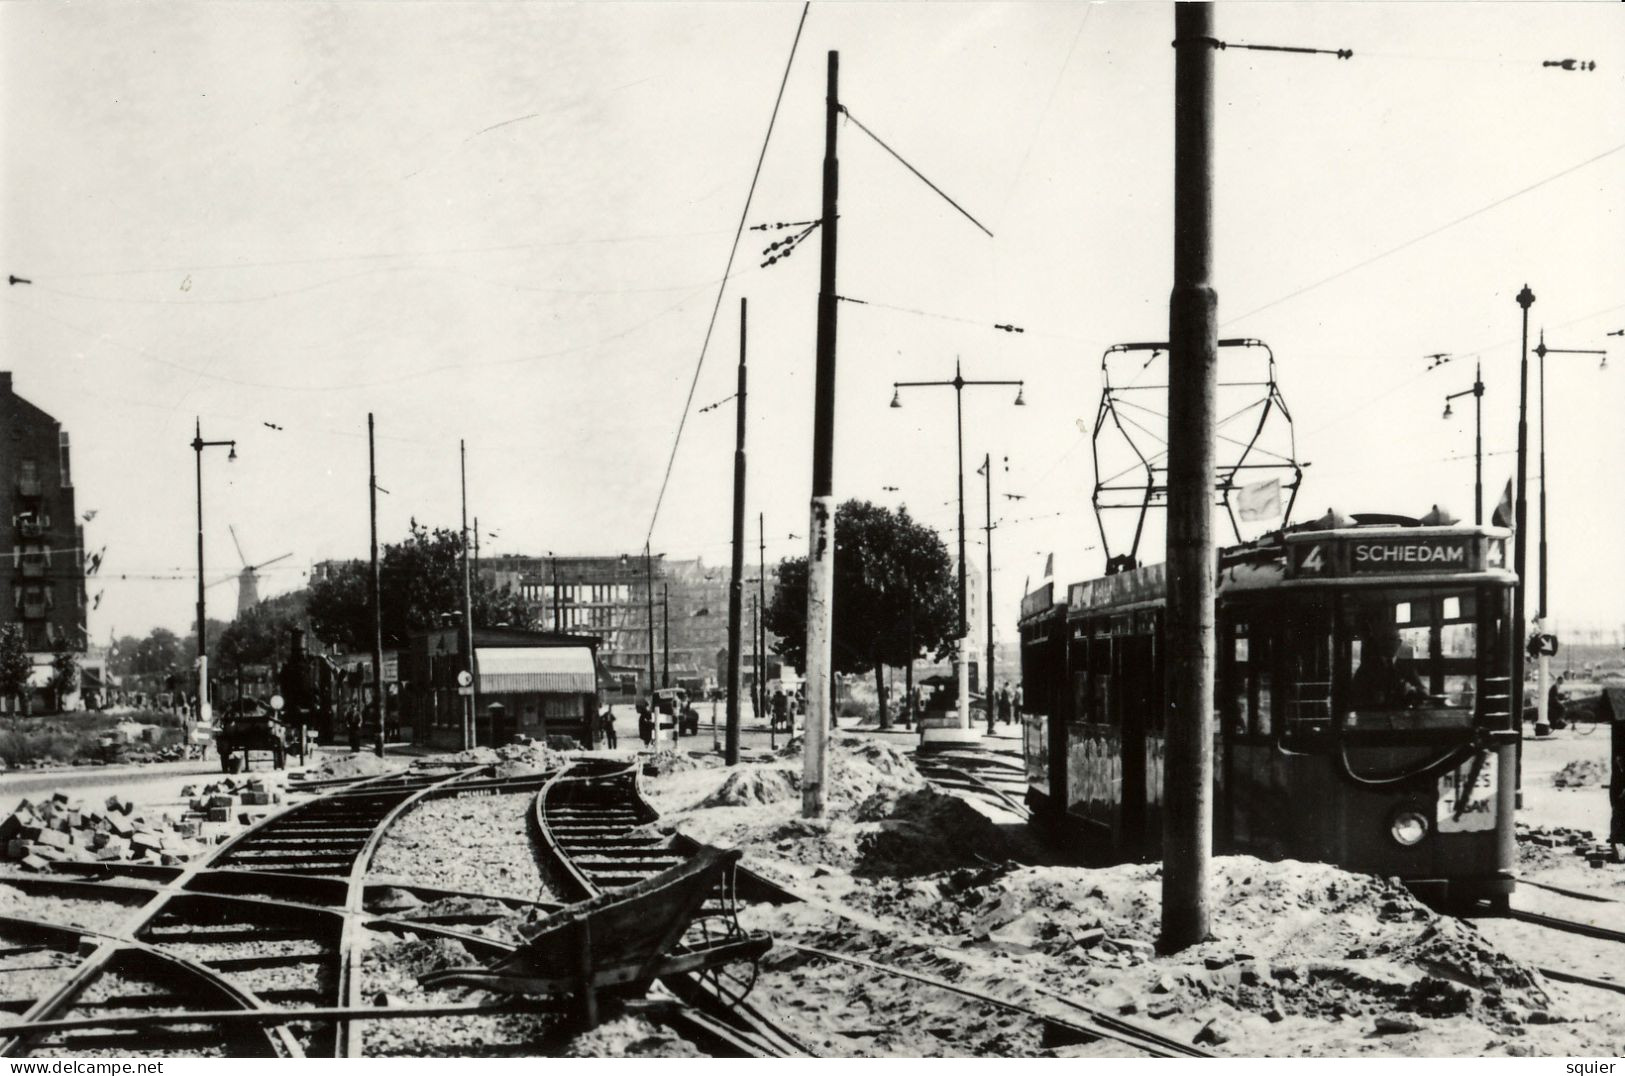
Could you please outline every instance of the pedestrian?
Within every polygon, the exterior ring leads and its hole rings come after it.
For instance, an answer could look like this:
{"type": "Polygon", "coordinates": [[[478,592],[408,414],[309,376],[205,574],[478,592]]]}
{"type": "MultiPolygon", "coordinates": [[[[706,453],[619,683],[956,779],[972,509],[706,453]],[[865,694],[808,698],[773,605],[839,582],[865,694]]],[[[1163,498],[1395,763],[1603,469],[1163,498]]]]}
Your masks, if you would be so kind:
{"type": "Polygon", "coordinates": [[[601,726],[606,747],[612,750],[617,749],[617,739],[614,724],[615,719],[612,705],[608,705],[601,716],[601,726]]]}
{"type": "Polygon", "coordinates": [[[1022,685],[1018,683],[1014,691],[1012,701],[1013,719],[1019,723],[1023,715],[1023,692],[1022,685]]]}
{"type": "Polygon", "coordinates": [[[351,752],[359,752],[361,747],[361,721],[358,709],[352,704],[346,708],[346,724],[351,752]]]}
{"type": "Polygon", "coordinates": [[[646,747],[652,746],[655,729],[654,720],[649,703],[645,697],[637,702],[638,730],[640,738],[646,747]]]}
{"type": "Polygon", "coordinates": [[[1003,724],[1008,725],[1012,722],[1012,698],[1007,681],[1000,686],[998,694],[998,704],[999,716],[1003,724]]]}
{"type": "Polygon", "coordinates": [[[1556,730],[1566,729],[1565,704],[1560,687],[1561,679],[1553,683],[1548,693],[1547,706],[1547,716],[1550,727],[1556,730]]]}
{"type": "Polygon", "coordinates": [[[774,729],[784,728],[787,732],[790,729],[788,699],[780,687],[774,691],[771,703],[771,724],[774,729]]]}

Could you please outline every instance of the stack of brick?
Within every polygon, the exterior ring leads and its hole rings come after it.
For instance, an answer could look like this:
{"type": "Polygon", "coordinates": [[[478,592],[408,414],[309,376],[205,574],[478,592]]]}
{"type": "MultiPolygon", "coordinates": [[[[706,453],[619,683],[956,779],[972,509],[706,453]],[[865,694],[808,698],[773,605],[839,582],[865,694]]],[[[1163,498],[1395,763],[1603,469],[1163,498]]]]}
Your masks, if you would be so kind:
{"type": "Polygon", "coordinates": [[[35,803],[24,798],[0,823],[0,843],[7,859],[18,862],[23,869],[38,872],[50,871],[52,862],[96,863],[110,861],[178,865],[204,854],[208,845],[221,842],[268,814],[272,806],[281,802],[281,795],[256,778],[240,784],[230,780],[204,786],[201,791],[191,786],[182,790],[191,808],[180,816],[138,814],[132,802],[111,796],[101,808],[90,808],[60,791],[35,803]]]}

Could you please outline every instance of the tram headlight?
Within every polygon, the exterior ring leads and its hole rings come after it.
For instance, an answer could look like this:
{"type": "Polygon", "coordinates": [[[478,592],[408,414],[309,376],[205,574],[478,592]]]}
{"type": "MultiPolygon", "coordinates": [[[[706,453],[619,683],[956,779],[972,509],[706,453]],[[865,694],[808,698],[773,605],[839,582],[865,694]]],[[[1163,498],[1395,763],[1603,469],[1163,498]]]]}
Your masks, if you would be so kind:
{"type": "Polygon", "coordinates": [[[1404,810],[1393,816],[1390,827],[1391,836],[1399,845],[1407,847],[1416,845],[1426,837],[1429,827],[1428,819],[1419,812],[1412,810],[1404,810]]]}

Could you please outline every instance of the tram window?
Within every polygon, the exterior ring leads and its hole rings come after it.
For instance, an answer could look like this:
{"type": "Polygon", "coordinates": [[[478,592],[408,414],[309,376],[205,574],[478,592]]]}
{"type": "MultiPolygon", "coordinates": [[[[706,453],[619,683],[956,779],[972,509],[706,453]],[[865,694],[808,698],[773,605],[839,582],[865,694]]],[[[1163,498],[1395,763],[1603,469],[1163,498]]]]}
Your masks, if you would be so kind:
{"type": "Polygon", "coordinates": [[[1303,601],[1283,605],[1277,635],[1276,665],[1281,679],[1283,698],[1281,733],[1288,738],[1328,728],[1331,718],[1332,638],[1330,610],[1322,600],[1307,598],[1303,601]]]}
{"type": "Polygon", "coordinates": [[[1477,625],[1458,622],[1465,610],[1470,617],[1473,606],[1471,595],[1445,593],[1437,590],[1413,590],[1396,594],[1392,591],[1354,591],[1343,595],[1338,628],[1349,656],[1342,675],[1346,688],[1337,709],[1346,728],[1397,730],[1468,727],[1473,722],[1477,667],[1477,625]]]}

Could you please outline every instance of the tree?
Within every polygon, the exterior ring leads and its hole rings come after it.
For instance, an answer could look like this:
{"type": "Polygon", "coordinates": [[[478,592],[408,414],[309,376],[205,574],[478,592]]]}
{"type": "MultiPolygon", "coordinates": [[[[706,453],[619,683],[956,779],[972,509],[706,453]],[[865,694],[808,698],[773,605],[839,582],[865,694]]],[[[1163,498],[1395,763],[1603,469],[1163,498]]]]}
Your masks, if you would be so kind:
{"type": "MultiPolygon", "coordinates": [[[[405,542],[384,545],[380,554],[382,625],[385,645],[403,646],[410,634],[437,626],[441,615],[462,610],[462,535],[445,527],[430,529],[413,519],[405,542]]],[[[311,586],[307,607],[313,631],[322,640],[352,652],[370,651],[373,637],[369,590],[370,564],[358,561],[345,564],[311,586]]],[[[474,625],[481,628],[506,624],[520,629],[532,626],[523,597],[508,588],[499,589],[475,577],[472,598],[474,625]]]]}
{"type": "Polygon", "coordinates": [[[279,655],[288,644],[291,630],[304,627],[306,622],[306,591],[299,591],[262,601],[243,612],[223,630],[212,653],[212,668],[223,674],[240,671],[246,665],[276,666],[279,655]]]}
{"type": "Polygon", "coordinates": [[[32,670],[32,664],[26,649],[21,624],[7,623],[0,625],[0,698],[11,698],[16,704],[19,711],[27,709],[27,689],[32,670]]]}
{"type": "MultiPolygon", "coordinates": [[[[913,520],[904,507],[896,511],[855,499],[839,505],[835,520],[833,664],[836,673],[875,672],[882,728],[889,724],[883,668],[905,664],[928,652],[946,657],[958,633],[957,579],[943,539],[934,529],[913,520]]],[[[803,557],[783,560],[777,567],[777,589],[766,614],[766,627],[782,641],[774,649],[792,665],[805,669],[806,633],[807,563],[803,557]]]]}
{"type": "Polygon", "coordinates": [[[64,708],[66,697],[76,691],[79,686],[79,654],[68,639],[64,638],[58,640],[54,648],[51,665],[52,671],[50,686],[55,698],[55,709],[60,713],[64,708]]]}

